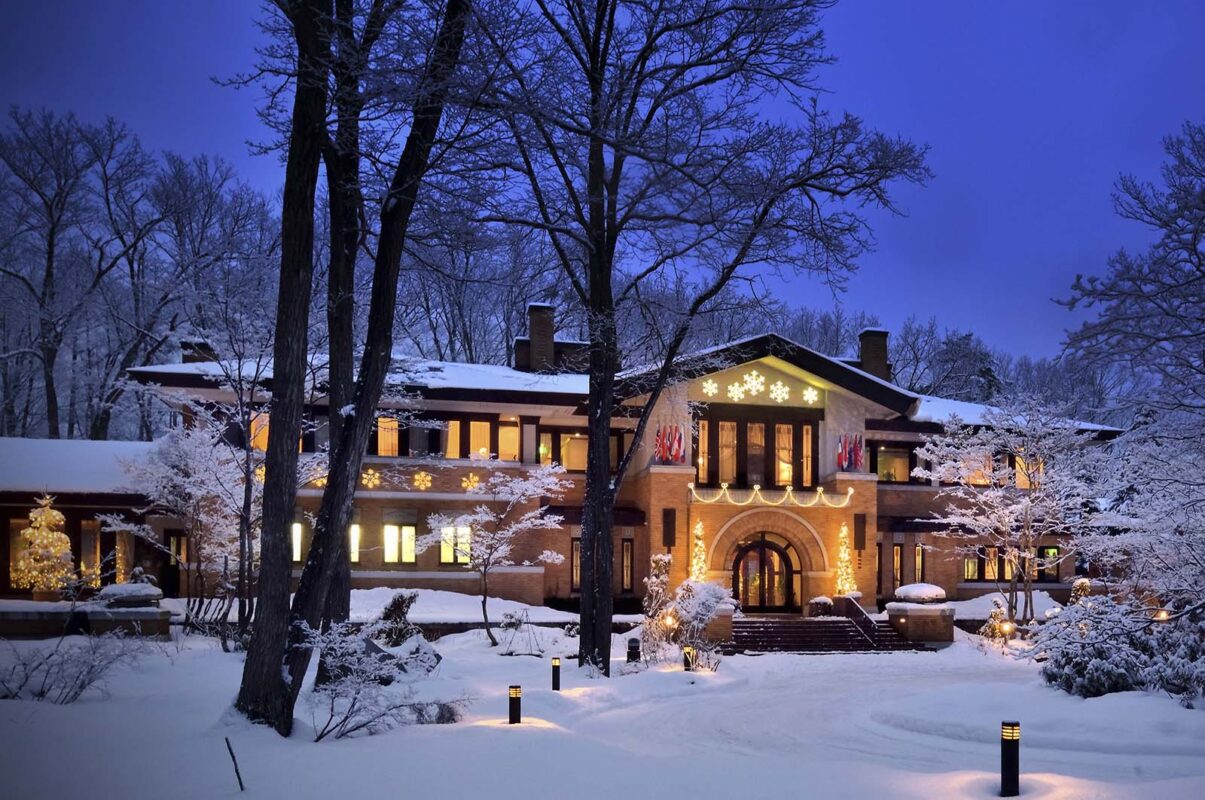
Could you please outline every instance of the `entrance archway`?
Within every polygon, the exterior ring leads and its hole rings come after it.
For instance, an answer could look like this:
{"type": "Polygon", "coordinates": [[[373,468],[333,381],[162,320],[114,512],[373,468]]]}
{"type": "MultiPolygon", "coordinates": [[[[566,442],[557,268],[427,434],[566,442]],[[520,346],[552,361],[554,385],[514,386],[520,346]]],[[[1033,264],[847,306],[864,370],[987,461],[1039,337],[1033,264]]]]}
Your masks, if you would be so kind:
{"type": "Polygon", "coordinates": [[[746,612],[785,612],[799,609],[795,591],[796,565],[789,548],[769,538],[766,533],[760,533],[737,548],[732,567],[733,575],[733,594],[746,612]]]}

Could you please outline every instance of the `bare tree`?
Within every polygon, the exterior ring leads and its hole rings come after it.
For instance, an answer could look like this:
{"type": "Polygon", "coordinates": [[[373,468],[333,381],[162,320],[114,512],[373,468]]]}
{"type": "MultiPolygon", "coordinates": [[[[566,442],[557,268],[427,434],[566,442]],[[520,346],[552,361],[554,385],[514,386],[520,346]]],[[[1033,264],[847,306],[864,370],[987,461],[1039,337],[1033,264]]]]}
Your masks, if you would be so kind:
{"type": "Polygon", "coordinates": [[[815,93],[814,69],[828,62],[818,21],[825,0],[767,0],[760,2],[567,0],[539,3],[492,29],[504,78],[492,101],[511,136],[515,153],[506,166],[526,184],[498,194],[489,219],[542,231],[548,238],[586,320],[589,349],[588,449],[582,535],[581,661],[609,670],[611,631],[612,514],[615,498],[635,452],[624,453],[614,475],[609,466],[609,446],[620,360],[619,319],[650,276],[681,274],[692,288],[683,312],[669,321],[662,366],[640,391],[647,397],[633,440],[638,441],[692,323],[737,275],[757,269],[816,274],[839,287],[871,240],[858,208],[868,205],[892,207],[885,188],[893,179],[924,180],[923,149],[867,130],[856,117],[831,118],[808,96],[815,93]],[[773,102],[791,108],[799,122],[771,122],[762,111],[773,102]]]}

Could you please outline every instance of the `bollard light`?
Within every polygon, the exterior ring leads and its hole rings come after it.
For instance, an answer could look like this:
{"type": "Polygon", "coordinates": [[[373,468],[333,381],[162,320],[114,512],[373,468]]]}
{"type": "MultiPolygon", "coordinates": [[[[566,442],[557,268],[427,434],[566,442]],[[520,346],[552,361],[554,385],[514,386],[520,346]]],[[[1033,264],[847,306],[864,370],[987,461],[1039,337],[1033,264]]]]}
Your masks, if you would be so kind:
{"type": "Polygon", "coordinates": [[[683,657],[683,665],[685,671],[693,671],[695,663],[695,647],[688,645],[682,647],[683,657]]]}
{"type": "Polygon", "coordinates": [[[1019,757],[1020,725],[1019,721],[1004,721],[1001,725],[1001,797],[1014,797],[1019,795],[1019,757]]]}
{"type": "Polygon", "coordinates": [[[635,663],[641,660],[640,640],[634,637],[628,639],[627,654],[627,663],[635,663]]]}
{"type": "Polygon", "coordinates": [[[560,683],[561,661],[560,657],[553,657],[551,661],[552,669],[552,691],[560,691],[560,683]]]}
{"type": "Polygon", "coordinates": [[[520,685],[511,685],[509,688],[509,724],[519,724],[521,721],[521,697],[522,691],[520,685]]]}

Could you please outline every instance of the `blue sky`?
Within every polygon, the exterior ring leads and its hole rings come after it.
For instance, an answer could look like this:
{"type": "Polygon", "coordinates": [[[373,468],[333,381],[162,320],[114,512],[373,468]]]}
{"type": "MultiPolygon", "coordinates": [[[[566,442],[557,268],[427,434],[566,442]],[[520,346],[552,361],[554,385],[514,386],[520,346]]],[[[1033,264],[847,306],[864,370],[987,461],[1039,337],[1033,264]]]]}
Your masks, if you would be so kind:
{"type": "MultiPolygon", "coordinates": [[[[1051,300],[1064,295],[1077,272],[1099,272],[1117,246],[1142,246],[1147,234],[1113,215],[1109,193],[1120,170],[1155,177],[1161,157],[1160,140],[1188,118],[1205,119],[1205,80],[1200,41],[1205,28],[1205,4],[1196,0],[1020,2],[846,0],[825,16],[830,49],[840,60],[821,74],[828,107],[857,113],[876,127],[930,144],[934,180],[926,187],[896,193],[907,217],[874,216],[879,250],[865,258],[841,303],[876,313],[892,328],[911,312],[980,333],[989,343],[1019,353],[1054,355],[1073,318],[1051,300]]],[[[0,103],[71,110],[89,121],[112,115],[127,123],[150,148],[218,154],[236,163],[245,179],[266,190],[278,188],[281,168],[273,157],[248,155],[245,141],[263,136],[255,111],[258,94],[215,85],[210,78],[232,76],[255,63],[258,6],[249,0],[207,0],[201,3],[146,0],[10,2],[0,9],[0,103]]],[[[816,306],[832,305],[832,295],[814,282],[798,281],[788,289],[796,300],[816,306]]]]}

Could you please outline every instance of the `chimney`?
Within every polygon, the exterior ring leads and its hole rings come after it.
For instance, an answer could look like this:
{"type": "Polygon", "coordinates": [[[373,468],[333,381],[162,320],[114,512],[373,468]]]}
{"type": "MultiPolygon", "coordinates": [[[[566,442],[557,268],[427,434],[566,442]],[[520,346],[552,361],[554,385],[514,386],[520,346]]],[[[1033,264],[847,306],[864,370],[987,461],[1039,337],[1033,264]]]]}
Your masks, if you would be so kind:
{"type": "Polygon", "coordinates": [[[860,369],[888,382],[892,381],[891,366],[888,362],[888,331],[880,328],[865,328],[859,334],[859,365],[860,369]]]}
{"type": "Polygon", "coordinates": [[[528,336],[530,344],[530,372],[550,372],[555,370],[554,317],[554,308],[551,304],[533,303],[528,305],[528,336]]]}

